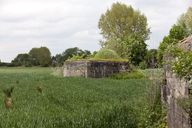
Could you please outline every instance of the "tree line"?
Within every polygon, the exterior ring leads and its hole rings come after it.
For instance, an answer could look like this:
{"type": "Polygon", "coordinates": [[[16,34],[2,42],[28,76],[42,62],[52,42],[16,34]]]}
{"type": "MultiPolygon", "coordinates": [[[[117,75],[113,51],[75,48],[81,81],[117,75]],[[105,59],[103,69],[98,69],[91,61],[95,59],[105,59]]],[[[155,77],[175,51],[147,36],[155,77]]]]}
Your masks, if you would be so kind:
{"type": "MultiPolygon", "coordinates": [[[[59,66],[63,66],[64,62],[69,59],[77,57],[79,57],[82,59],[90,58],[94,57],[97,53],[97,51],[92,52],[88,50],[83,50],[77,47],[69,48],[62,52],[53,56],[51,56],[51,54],[50,50],[46,47],[42,47],[38,48],[33,48],[27,53],[23,53],[19,54],[9,63],[0,62],[0,66],[6,66],[11,67],[22,66],[29,67],[38,66],[45,67],[52,66],[54,67],[59,66]]],[[[150,49],[152,50],[147,50],[147,53],[144,59],[146,60],[148,67],[155,68],[156,57],[157,51],[156,49],[150,49]]],[[[144,68],[146,67],[145,65],[144,68]]]]}
{"type": "MultiPolygon", "coordinates": [[[[74,56],[82,56],[82,58],[87,58],[85,57],[91,56],[92,53],[91,52],[87,50],[83,50],[77,47],[71,48],[66,49],[63,53],[57,54],[55,56],[51,56],[51,54],[50,50],[46,47],[41,47],[39,48],[33,48],[27,53],[23,53],[19,54],[9,63],[0,62],[0,66],[9,66],[7,67],[22,66],[28,67],[37,66],[47,67],[50,66],[61,66],[63,65],[65,61],[73,57],[74,56]]],[[[93,53],[94,55],[94,52],[93,53]]]]}

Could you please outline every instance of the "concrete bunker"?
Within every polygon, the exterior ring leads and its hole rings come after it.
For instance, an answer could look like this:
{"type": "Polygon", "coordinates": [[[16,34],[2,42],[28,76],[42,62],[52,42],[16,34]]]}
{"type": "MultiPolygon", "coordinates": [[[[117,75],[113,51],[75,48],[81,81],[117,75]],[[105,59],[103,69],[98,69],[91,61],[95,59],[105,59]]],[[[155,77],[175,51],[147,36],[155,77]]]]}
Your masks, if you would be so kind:
{"type": "Polygon", "coordinates": [[[115,73],[124,72],[128,71],[130,69],[129,67],[129,63],[127,62],[106,61],[88,60],[79,60],[75,61],[66,61],[64,64],[64,71],[63,73],[64,77],[68,77],[79,76],[87,78],[89,77],[94,78],[98,78],[107,77],[115,73]]]}

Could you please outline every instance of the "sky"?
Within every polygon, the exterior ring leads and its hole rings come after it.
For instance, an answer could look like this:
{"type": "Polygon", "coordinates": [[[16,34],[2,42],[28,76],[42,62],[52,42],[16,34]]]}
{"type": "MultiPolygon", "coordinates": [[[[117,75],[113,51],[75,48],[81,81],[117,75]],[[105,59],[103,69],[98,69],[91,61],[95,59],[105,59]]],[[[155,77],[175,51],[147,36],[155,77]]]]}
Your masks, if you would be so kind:
{"type": "Polygon", "coordinates": [[[99,40],[102,40],[102,37],[98,28],[98,22],[101,15],[103,13],[108,9],[109,9],[114,2],[121,2],[131,6],[135,9],[139,9],[143,14],[145,14],[148,20],[148,24],[151,29],[150,39],[146,42],[149,49],[154,48],[158,48],[160,42],[164,36],[168,34],[170,28],[177,20],[182,13],[186,12],[187,8],[192,5],[192,0],[0,0],[0,57],[1,61],[5,62],[9,62],[16,57],[17,54],[22,53],[28,53],[31,48],[44,46],[48,47],[53,55],[64,52],[68,48],[74,47],[78,47],[85,50],[86,49],[91,51],[100,50],[99,40]]]}

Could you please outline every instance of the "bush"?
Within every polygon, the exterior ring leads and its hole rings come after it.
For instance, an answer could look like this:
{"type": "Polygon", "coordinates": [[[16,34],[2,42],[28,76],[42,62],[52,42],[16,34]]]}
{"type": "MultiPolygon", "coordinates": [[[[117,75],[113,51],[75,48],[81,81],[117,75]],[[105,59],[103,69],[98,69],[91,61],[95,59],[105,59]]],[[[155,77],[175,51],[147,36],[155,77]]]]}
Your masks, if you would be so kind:
{"type": "Polygon", "coordinates": [[[109,78],[116,79],[120,79],[118,80],[123,79],[140,79],[145,77],[144,74],[136,70],[134,70],[130,72],[125,72],[114,74],[109,78]]]}
{"type": "Polygon", "coordinates": [[[147,65],[145,61],[141,61],[143,62],[140,62],[139,67],[141,69],[147,69],[148,66],[147,65]]]}
{"type": "Polygon", "coordinates": [[[101,49],[95,56],[94,58],[97,59],[122,59],[115,51],[107,49],[101,49]]]}

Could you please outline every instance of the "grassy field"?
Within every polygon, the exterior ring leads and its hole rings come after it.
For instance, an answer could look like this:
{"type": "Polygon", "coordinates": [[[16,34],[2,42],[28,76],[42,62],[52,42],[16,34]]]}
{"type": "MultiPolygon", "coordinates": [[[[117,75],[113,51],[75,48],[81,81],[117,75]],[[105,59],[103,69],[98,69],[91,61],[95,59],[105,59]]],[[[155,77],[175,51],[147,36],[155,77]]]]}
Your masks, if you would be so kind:
{"type": "Polygon", "coordinates": [[[74,78],[63,78],[52,75],[52,70],[48,68],[0,68],[0,127],[3,128],[70,128],[137,128],[140,121],[141,124],[140,116],[144,116],[144,112],[147,92],[147,90],[151,82],[146,79],[115,80],[104,78],[106,79],[96,79],[74,78]],[[14,89],[12,97],[13,101],[13,108],[8,110],[4,107],[4,97],[3,90],[14,85],[14,89]],[[39,93],[36,88],[39,86],[42,87],[43,93],[39,93]]]}

